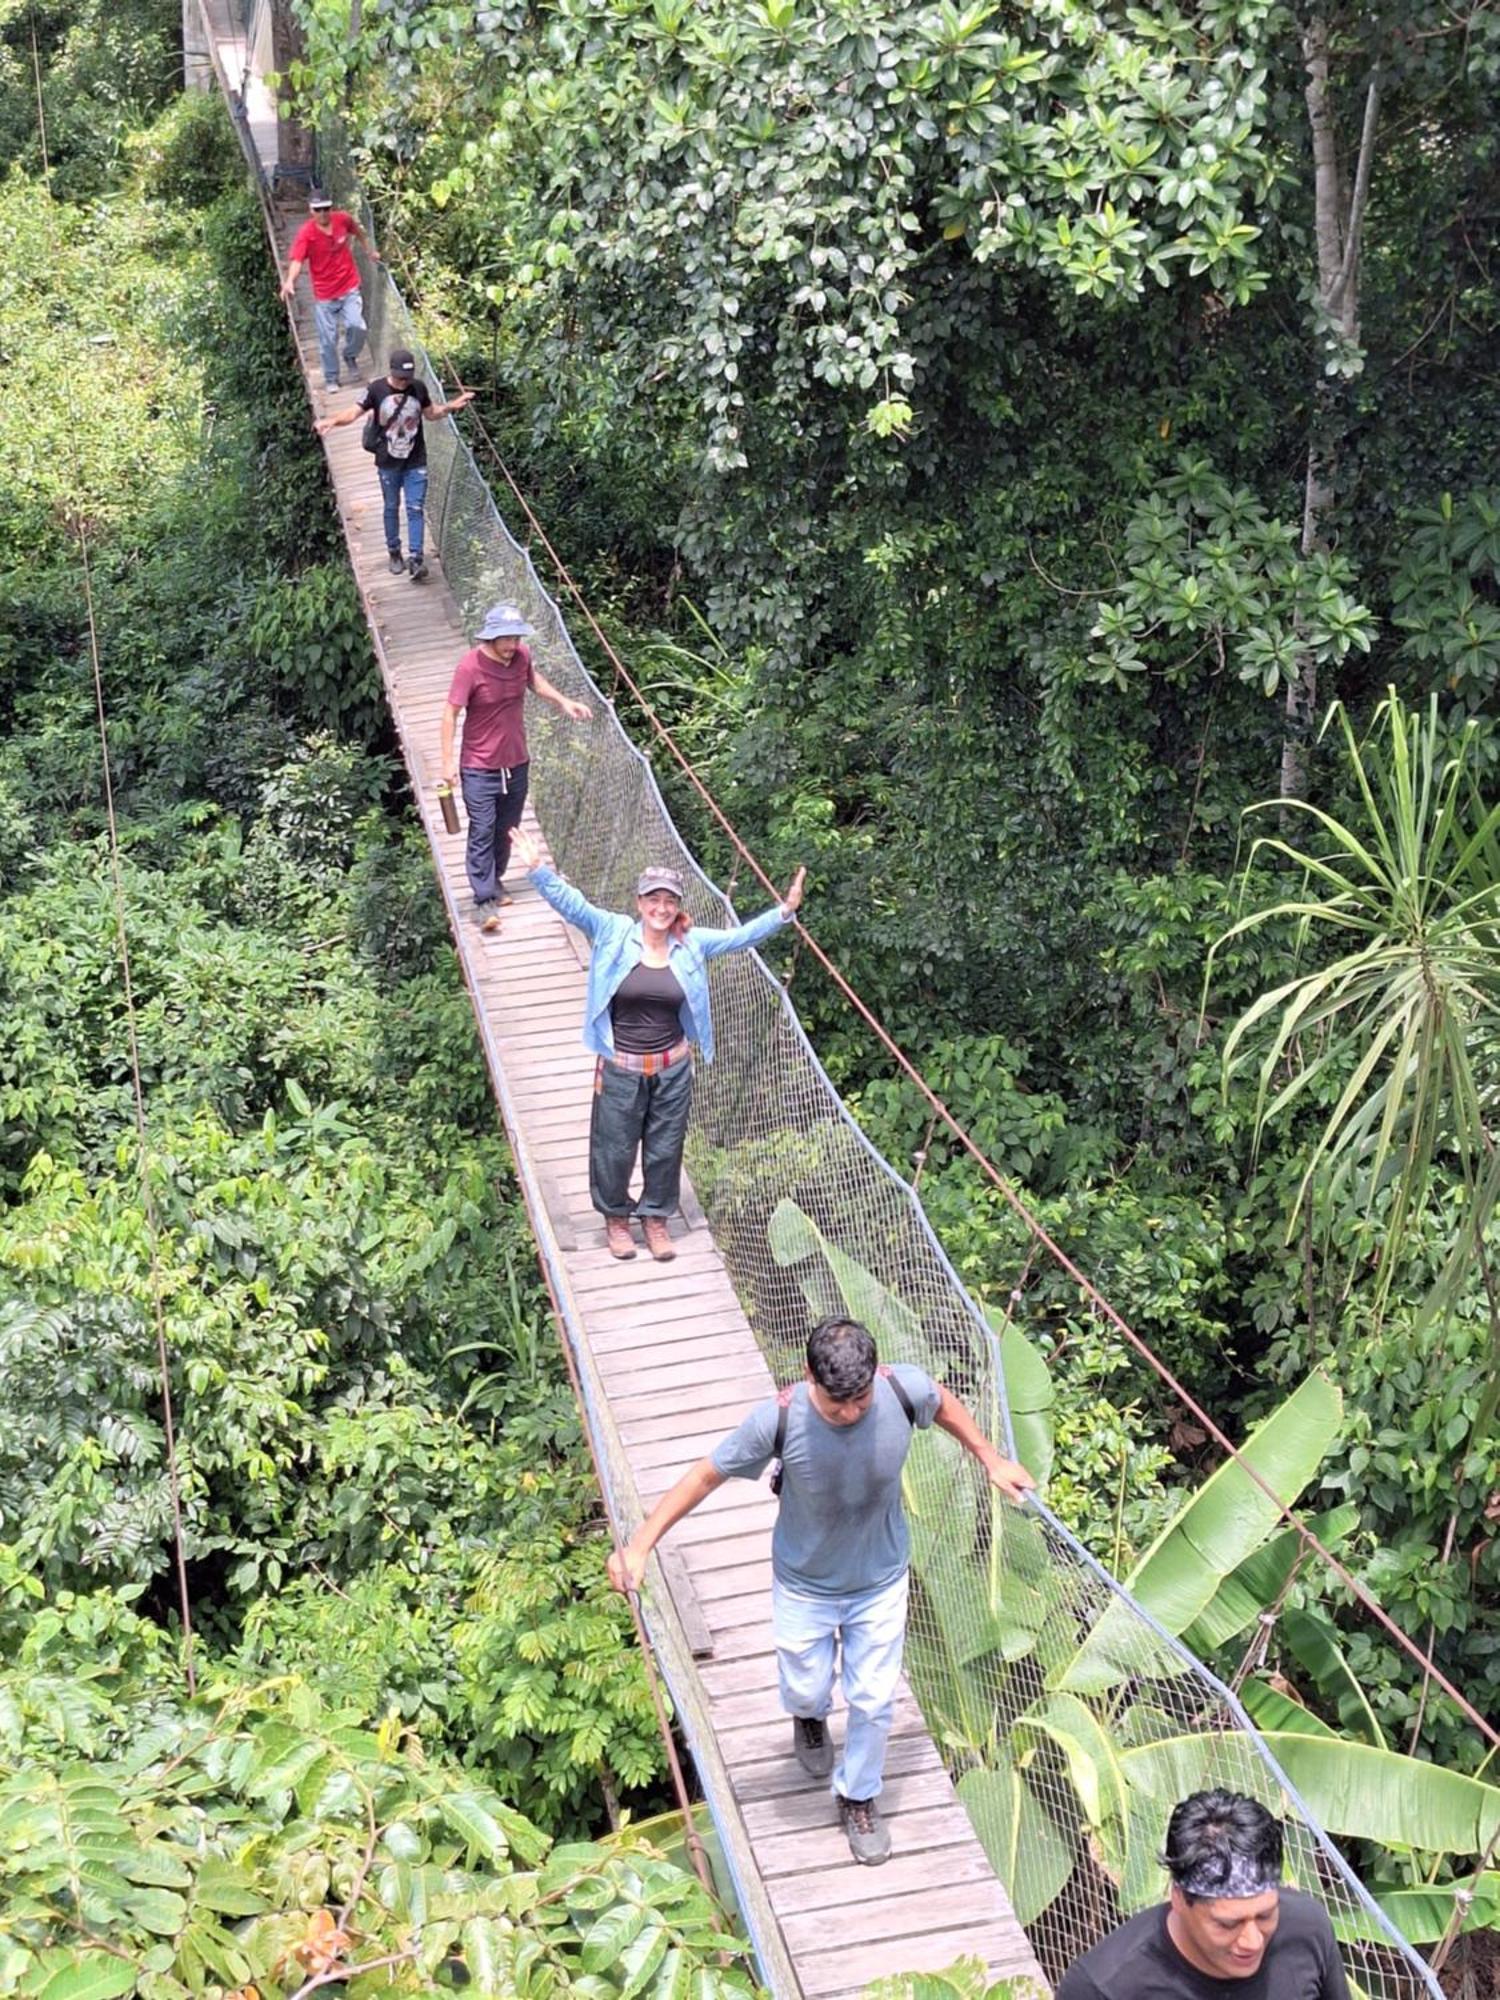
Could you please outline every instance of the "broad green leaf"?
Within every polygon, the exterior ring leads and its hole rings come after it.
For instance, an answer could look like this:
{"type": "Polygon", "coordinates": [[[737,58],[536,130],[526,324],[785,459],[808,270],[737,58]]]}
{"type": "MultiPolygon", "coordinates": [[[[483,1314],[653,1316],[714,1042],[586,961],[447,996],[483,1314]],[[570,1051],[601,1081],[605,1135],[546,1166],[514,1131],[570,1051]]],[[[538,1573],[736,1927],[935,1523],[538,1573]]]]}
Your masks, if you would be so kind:
{"type": "Polygon", "coordinates": [[[141,1888],[125,1898],[123,1906],[137,1924],[156,1935],[175,1936],[181,1929],[187,1915],[187,1903],[183,1896],[172,1890],[163,1888],[141,1888]]]}
{"type": "Polygon", "coordinates": [[[266,1897],[255,1888],[250,1878],[243,1870],[210,1856],[201,1863],[194,1883],[193,1902],[208,1910],[231,1917],[252,1916],[268,1908],[266,1897]]]}
{"type": "Polygon", "coordinates": [[[1129,1838],[1127,1787],[1113,1740],[1090,1709],[1078,1698],[1064,1693],[1048,1696],[1026,1712],[1015,1728],[1017,1742],[1034,1734],[1045,1736],[1063,1751],[1071,1781],[1089,1825],[1109,1849],[1112,1871],[1118,1880],[1125,1870],[1129,1838]]]}
{"type": "MultiPolygon", "coordinates": [[[[1446,1935],[1457,1914],[1459,1932],[1500,1929],[1500,1872],[1491,1871],[1478,1878],[1466,1875],[1461,1881],[1434,1886],[1372,1891],[1374,1900],[1407,1941],[1419,1947],[1433,1945],[1446,1935]],[[1472,1892],[1473,1901],[1465,1907],[1458,1904],[1458,1896],[1472,1892]]],[[[1336,1933],[1342,1941],[1384,1941],[1381,1930],[1362,1909],[1331,1911],[1336,1933]]]]}
{"type": "Polygon", "coordinates": [[[470,1851],[492,1861],[505,1860],[509,1853],[509,1842],[498,1817],[472,1792],[454,1792],[442,1795],[440,1803],[445,1818],[467,1843],[470,1851]]]}
{"type": "MultiPolygon", "coordinates": [[[[1332,1736],[1275,1731],[1264,1733],[1263,1742],[1317,1820],[1329,1833],[1378,1841],[1395,1848],[1466,1857],[1480,1854],[1500,1827],[1500,1788],[1401,1754],[1332,1736]]],[[[1121,1754],[1121,1763],[1129,1782],[1161,1801],[1172,1801],[1211,1784],[1227,1784],[1275,1803],[1275,1783],[1248,1743],[1229,1735],[1218,1737],[1181,1736],[1121,1754]]]]}
{"type": "Polygon", "coordinates": [[[621,2000],[635,2000],[635,1996],[647,1988],[666,1955],[672,1934],[654,1913],[647,1917],[641,1929],[620,1955],[617,1977],[621,1980],[621,2000]]]}
{"type": "Polygon", "coordinates": [[[1305,1671],[1311,1675],[1322,1697],[1334,1707],[1344,1731],[1378,1747],[1385,1747],[1385,1737],[1360,1683],[1340,1648],[1335,1630],[1325,1618],[1291,1607],[1282,1612],[1278,1625],[1279,1637],[1305,1671]]]}
{"type": "Polygon", "coordinates": [[[993,1769],[969,1771],[961,1778],[956,1789],[991,1863],[1005,1885],[1018,1920],[1024,1925],[1033,1922],[1055,1899],[1073,1874],[1074,1856],[1070,1844],[1035,1797],[1021,1772],[1002,1765],[993,1769]]]}
{"type": "MultiPolygon", "coordinates": [[[[1278,1601],[1306,1544],[1295,1529],[1287,1527],[1239,1565],[1224,1581],[1212,1600],[1182,1633],[1183,1642],[1200,1658],[1209,1659],[1226,1643],[1248,1629],[1262,1612],[1278,1601]]],[[[1326,1548],[1334,1550],[1359,1526],[1358,1509],[1351,1504],[1338,1507],[1308,1521],[1308,1526],[1326,1548]]]]}
{"type": "Polygon", "coordinates": [[[1241,1703],[1259,1730],[1332,1736],[1338,1734],[1328,1724],[1301,1705],[1257,1677],[1250,1676],[1240,1690],[1241,1703]]]}
{"type": "Polygon", "coordinates": [[[132,1991],[136,1981],[136,1971],[132,1962],[99,1951],[75,1954],[72,1962],[53,1971],[40,1990],[38,2000],[113,2000],[132,1991]]]}
{"type": "MultiPolygon", "coordinates": [[[[1226,1460],[1175,1516],[1124,1582],[1125,1590],[1172,1634],[1181,1633],[1215,1596],[1226,1577],[1265,1541],[1280,1517],[1277,1507],[1237,1460],[1226,1460]]],[[[1342,1399],[1335,1385],[1316,1371],[1250,1434],[1241,1451],[1244,1460],[1285,1504],[1291,1504],[1316,1473],[1341,1424],[1342,1399]]],[[[1173,1654],[1151,1635],[1128,1602],[1112,1598],[1073,1660],[1051,1681],[1056,1687],[1080,1693],[1100,1693],[1133,1675],[1170,1675],[1183,1671],[1173,1654]]]]}
{"type": "Polygon", "coordinates": [[[612,1969],[646,1922],[647,1913],[641,1905],[634,1903],[622,1903],[607,1911],[590,1930],[585,1940],[581,1956],[584,1971],[599,1972],[612,1969]]]}

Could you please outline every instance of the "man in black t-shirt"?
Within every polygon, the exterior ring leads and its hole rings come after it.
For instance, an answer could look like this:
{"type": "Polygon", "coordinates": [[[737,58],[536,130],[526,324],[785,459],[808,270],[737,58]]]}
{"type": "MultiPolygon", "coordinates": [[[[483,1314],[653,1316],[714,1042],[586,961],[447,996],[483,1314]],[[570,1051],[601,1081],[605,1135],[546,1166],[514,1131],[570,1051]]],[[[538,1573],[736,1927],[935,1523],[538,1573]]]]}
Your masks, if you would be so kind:
{"type": "Polygon", "coordinates": [[[384,525],[391,573],[408,572],[414,584],[426,581],[428,574],[424,558],[424,509],[427,481],[424,422],[436,421],[466,406],[474,392],[466,390],[448,402],[435,403],[425,383],[417,377],[415,357],[408,349],[392,351],[386,378],[369,383],[356,403],[338,416],[318,420],[314,427],[320,435],[368,417],[375,430],[375,462],[384,500],[384,525]],[[410,555],[405,561],[401,553],[400,506],[404,494],[410,555]]]}
{"type": "Polygon", "coordinates": [[[1216,1789],[1192,1795],[1177,1805],[1169,1822],[1163,1860],[1171,1879],[1169,1901],[1132,1917],[1072,1965],[1058,1987],[1056,2000],[1350,2000],[1329,1916],[1315,1898],[1281,1885],[1283,1838],[1280,1824],[1262,1805],[1245,1796],[1216,1789]]]}

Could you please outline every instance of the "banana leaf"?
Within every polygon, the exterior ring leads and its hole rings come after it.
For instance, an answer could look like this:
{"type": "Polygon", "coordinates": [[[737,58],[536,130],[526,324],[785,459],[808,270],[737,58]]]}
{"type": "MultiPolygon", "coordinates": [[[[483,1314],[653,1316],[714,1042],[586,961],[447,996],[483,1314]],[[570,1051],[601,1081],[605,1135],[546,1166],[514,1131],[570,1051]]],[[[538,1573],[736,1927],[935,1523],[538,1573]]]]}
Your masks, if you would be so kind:
{"type": "MultiPolygon", "coordinates": [[[[1227,1577],[1268,1540],[1280,1517],[1275,1506],[1238,1461],[1223,1463],[1177,1514],[1125,1581],[1125,1589],[1172,1634],[1182,1633],[1213,1600],[1227,1577]]],[[[1286,1505],[1291,1503],[1314,1476],[1340,1427],[1343,1406],[1338,1389],[1316,1371],[1249,1435],[1241,1454],[1286,1505]]],[[[1131,1605],[1117,1598],[1109,1604],[1071,1662],[1050,1683],[1060,1690],[1102,1694],[1127,1677],[1174,1675],[1183,1669],[1170,1651],[1152,1636],[1131,1605]]]]}
{"type": "MultiPolygon", "coordinates": [[[[1249,1628],[1260,1614],[1281,1598],[1304,1542],[1295,1529],[1287,1528],[1267,1542],[1227,1576],[1212,1600],[1181,1634],[1185,1644],[1200,1658],[1209,1659],[1224,1645],[1249,1628]]],[[[1309,1520],[1309,1526],[1326,1548],[1333,1550],[1359,1526],[1358,1508],[1348,1503],[1309,1520]]]]}
{"type": "Polygon", "coordinates": [[[1251,1676],[1240,1689],[1241,1703],[1259,1730],[1335,1737],[1338,1732],[1307,1708],[1259,1678],[1251,1676]]]}
{"type": "Polygon", "coordinates": [[[961,1778],[956,1789],[994,1870],[1005,1885],[1019,1923],[1031,1924],[1055,1899],[1071,1876],[1076,1858],[1071,1845],[1028,1785],[1023,1771],[1002,1766],[995,1769],[970,1771],[961,1778]]]}
{"type": "Polygon", "coordinates": [[[1279,1637],[1301,1667],[1311,1676],[1321,1696],[1333,1707],[1345,1733],[1380,1748],[1387,1747],[1384,1734],[1359,1681],[1342,1652],[1335,1629],[1326,1619],[1303,1610],[1289,1609],[1282,1613],[1278,1626],[1279,1637]]]}
{"type": "MultiPolygon", "coordinates": [[[[1052,1411],[1056,1392],[1045,1359],[1027,1335],[997,1311],[989,1310],[986,1315],[998,1336],[1001,1370],[1015,1441],[1016,1456],[1041,1486],[1045,1486],[1052,1467],[1054,1443],[1052,1411]]],[[[990,1432],[997,1440],[1002,1434],[997,1421],[990,1432]]]]}
{"type": "MultiPolygon", "coordinates": [[[[1465,1857],[1482,1853],[1500,1828],[1500,1787],[1399,1753],[1331,1735],[1268,1730],[1262,1740],[1317,1822],[1334,1836],[1357,1836],[1394,1848],[1465,1857]]],[[[1226,1784],[1274,1803],[1275,1781],[1243,1737],[1182,1735],[1167,1741],[1123,1752],[1120,1760],[1128,1782],[1160,1800],[1174,1800],[1212,1784],[1226,1784]]]]}

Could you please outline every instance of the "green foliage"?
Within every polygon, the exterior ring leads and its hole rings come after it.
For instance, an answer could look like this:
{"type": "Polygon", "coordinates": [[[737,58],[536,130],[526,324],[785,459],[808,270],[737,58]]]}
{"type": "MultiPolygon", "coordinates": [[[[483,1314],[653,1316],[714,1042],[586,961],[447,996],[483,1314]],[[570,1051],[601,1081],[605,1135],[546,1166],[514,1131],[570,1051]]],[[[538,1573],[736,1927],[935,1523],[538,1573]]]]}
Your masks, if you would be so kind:
{"type": "Polygon", "coordinates": [[[1402,651],[1414,660],[1431,664],[1456,696],[1460,715],[1478,716],[1491,709],[1500,673],[1500,494],[1476,490],[1457,501],[1445,491],[1437,506],[1415,510],[1412,532],[1391,585],[1397,623],[1408,635],[1402,651]]]}
{"type": "Polygon", "coordinates": [[[241,183],[241,170],[233,147],[227,146],[223,105],[216,91],[206,92],[185,90],[148,129],[132,135],[128,151],[138,171],[142,193],[151,201],[194,209],[207,207],[241,183]]]}
{"type": "Polygon", "coordinates": [[[108,1713],[124,1740],[88,1763],[54,1764],[22,1705],[32,1697],[8,1676],[0,1681],[0,1819],[8,1833],[0,1860],[0,1989],[78,2000],[132,1992],[156,2000],[254,1987],[268,1995],[379,1971],[382,1993],[420,1993],[458,1977],[471,1993],[538,2000],[567,1990],[607,2000],[663,2000],[686,1989],[711,2000],[755,1993],[700,1886],[641,1841],[558,1847],[485,1785],[431,1760],[394,1719],[371,1731],[357,1714],[324,1707],[305,1688],[219,1684],[194,1704],[161,1701],[132,1711],[131,1728],[105,1698],[81,1689],[78,1705],[96,1731],[108,1713]]]}
{"type": "Polygon", "coordinates": [[[866,1989],[865,2000],[1034,2000],[1036,1990],[1034,1982],[1007,1978],[991,1981],[985,1966],[978,1959],[960,1959],[944,1972],[901,1975],[876,1981],[866,1989]]]}
{"type": "Polygon", "coordinates": [[[1123,557],[1130,579],[1119,591],[1101,599],[1091,636],[1100,643],[1088,659],[1096,679],[1123,688],[1126,676],[1158,669],[1179,678],[1207,654],[1211,669],[1232,666],[1238,678],[1273,696],[1295,679],[1304,653],[1323,667],[1340,665],[1352,650],[1369,651],[1373,624],[1369,611],[1348,594],[1354,571],[1346,559],[1324,553],[1300,556],[1296,529],[1268,517],[1254,493],[1230,488],[1206,460],[1186,459],[1136,509],[1125,529],[1123,557]]]}
{"type": "Polygon", "coordinates": [[[313,722],[358,738],[370,738],[383,707],[383,697],[358,592],[345,561],[305,569],[295,580],[268,578],[257,591],[246,622],[246,638],[254,659],[268,671],[273,681],[313,722]]]}

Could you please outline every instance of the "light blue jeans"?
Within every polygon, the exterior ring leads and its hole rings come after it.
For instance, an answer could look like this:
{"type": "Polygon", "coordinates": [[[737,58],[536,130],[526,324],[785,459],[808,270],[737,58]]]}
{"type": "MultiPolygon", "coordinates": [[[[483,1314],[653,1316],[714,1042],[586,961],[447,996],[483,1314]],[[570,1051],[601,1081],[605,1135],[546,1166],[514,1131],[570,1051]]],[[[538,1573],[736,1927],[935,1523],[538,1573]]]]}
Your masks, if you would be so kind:
{"type": "Polygon", "coordinates": [[[339,371],[338,331],[342,325],[344,336],[344,362],[351,367],[357,360],[367,336],[360,291],[356,288],[336,298],[326,300],[314,299],[314,316],[326,386],[337,386],[339,371]]]}
{"type": "Polygon", "coordinates": [[[832,1775],[832,1791],[852,1799],[866,1800],[879,1795],[896,1690],[901,1671],[910,1579],[905,1573],[895,1583],[875,1590],[840,1597],[816,1597],[793,1591],[773,1576],[773,1629],[783,1707],[793,1716],[824,1719],[831,1709],[837,1648],[842,1649],[842,1684],[848,1715],[844,1747],[832,1775]]]}

